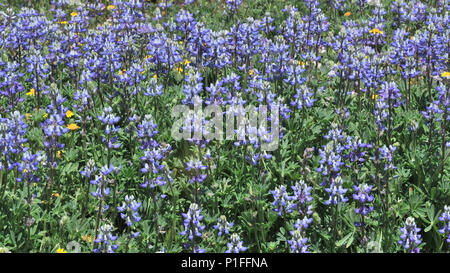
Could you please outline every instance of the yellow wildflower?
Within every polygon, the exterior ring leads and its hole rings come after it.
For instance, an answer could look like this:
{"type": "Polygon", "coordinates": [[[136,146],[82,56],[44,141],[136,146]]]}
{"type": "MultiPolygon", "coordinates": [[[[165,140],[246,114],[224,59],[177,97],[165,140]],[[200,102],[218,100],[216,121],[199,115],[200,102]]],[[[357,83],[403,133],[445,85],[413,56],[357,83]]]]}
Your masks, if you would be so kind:
{"type": "Polygon", "coordinates": [[[253,75],[254,71],[254,69],[252,69],[249,73],[250,76],[253,75]]]}
{"type": "Polygon", "coordinates": [[[153,57],[152,55],[148,55],[143,58],[146,60],[153,57]]]}
{"type": "Polygon", "coordinates": [[[185,59],[184,64],[185,65],[189,64],[190,63],[191,63],[189,60],[185,59]]]}
{"type": "Polygon", "coordinates": [[[384,32],[376,28],[371,30],[370,29],[369,33],[376,34],[383,34],[384,32]]]}
{"type": "Polygon", "coordinates": [[[92,241],[92,240],[91,236],[87,235],[83,236],[83,234],[81,237],[83,241],[88,241],[90,244],[92,241]]]}
{"type": "Polygon", "coordinates": [[[345,13],[344,16],[346,17],[351,15],[351,12],[349,11],[345,13]]]}
{"type": "Polygon", "coordinates": [[[44,120],[45,119],[49,116],[48,115],[46,112],[43,116],[44,120]]]}
{"type": "Polygon", "coordinates": [[[445,71],[441,73],[441,77],[446,78],[450,78],[450,72],[445,71]]]}
{"type": "Polygon", "coordinates": [[[62,157],[65,152],[64,150],[61,150],[57,151],[57,156],[58,158],[62,158],[62,157]]]}
{"type": "Polygon", "coordinates": [[[73,17],[77,16],[79,14],[76,12],[72,12],[70,15],[73,17]]]}
{"type": "Polygon", "coordinates": [[[23,173],[28,173],[28,171],[29,170],[25,169],[24,168],[23,173]]]}
{"type": "Polygon", "coordinates": [[[59,197],[59,193],[54,193],[51,195],[57,198],[59,197]]]}
{"type": "Polygon", "coordinates": [[[116,8],[115,7],[114,5],[108,5],[107,8],[108,10],[112,10],[116,8]]]}
{"type": "Polygon", "coordinates": [[[28,121],[32,116],[31,114],[27,113],[26,112],[25,116],[28,121]]]}
{"type": "Polygon", "coordinates": [[[76,130],[80,128],[78,125],[74,124],[70,124],[66,127],[70,130],[76,130]]]}
{"type": "Polygon", "coordinates": [[[29,92],[25,94],[28,96],[35,96],[36,94],[36,90],[33,88],[31,88],[29,92]]]}
{"type": "Polygon", "coordinates": [[[68,24],[68,22],[66,21],[61,21],[60,24],[63,25],[68,24]]]}
{"type": "Polygon", "coordinates": [[[177,73],[182,73],[183,72],[183,68],[180,67],[178,68],[175,69],[179,72],[177,73]]]}
{"type": "Polygon", "coordinates": [[[69,110],[67,110],[66,113],[66,117],[70,118],[71,117],[75,114],[71,111],[69,110]]]}
{"type": "Polygon", "coordinates": [[[377,94],[372,94],[372,100],[374,100],[380,96],[377,94]]]}
{"type": "Polygon", "coordinates": [[[58,248],[56,252],[59,253],[67,253],[67,251],[62,248],[58,248]]]}
{"type": "Polygon", "coordinates": [[[157,79],[157,75],[156,74],[152,77],[155,79],[157,79]]]}

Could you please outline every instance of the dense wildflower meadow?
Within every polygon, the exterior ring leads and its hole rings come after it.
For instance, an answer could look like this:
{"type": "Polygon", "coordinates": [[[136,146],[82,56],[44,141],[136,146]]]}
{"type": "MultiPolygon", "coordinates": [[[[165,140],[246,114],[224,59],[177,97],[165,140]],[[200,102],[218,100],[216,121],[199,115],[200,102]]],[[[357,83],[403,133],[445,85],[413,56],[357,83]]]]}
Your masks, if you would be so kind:
{"type": "Polygon", "coordinates": [[[165,253],[194,252],[292,253],[450,252],[450,63],[449,0],[387,0],[291,0],[279,1],[257,0],[114,0],[110,1],[66,0],[40,1],[5,0],[0,2],[0,252],[68,252],[165,253]]]}

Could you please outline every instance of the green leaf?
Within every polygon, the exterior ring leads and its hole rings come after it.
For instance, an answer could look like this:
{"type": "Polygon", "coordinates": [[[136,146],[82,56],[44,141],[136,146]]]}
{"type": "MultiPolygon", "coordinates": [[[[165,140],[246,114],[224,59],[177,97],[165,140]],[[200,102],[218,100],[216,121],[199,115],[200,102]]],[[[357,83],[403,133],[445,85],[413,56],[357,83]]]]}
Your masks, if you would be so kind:
{"type": "Polygon", "coordinates": [[[353,240],[353,237],[354,233],[352,232],[350,233],[349,233],[343,238],[337,242],[336,241],[336,246],[339,247],[343,245],[351,240],[350,245],[353,240]]]}

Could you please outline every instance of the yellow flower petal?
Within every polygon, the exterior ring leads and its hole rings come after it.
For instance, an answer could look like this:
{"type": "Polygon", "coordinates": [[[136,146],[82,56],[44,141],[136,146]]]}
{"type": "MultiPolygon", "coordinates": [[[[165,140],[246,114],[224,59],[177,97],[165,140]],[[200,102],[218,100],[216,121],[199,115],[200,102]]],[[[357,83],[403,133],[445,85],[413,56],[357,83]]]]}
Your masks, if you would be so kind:
{"type": "Polygon", "coordinates": [[[71,117],[75,114],[71,111],[69,110],[67,110],[66,113],[66,117],[70,118],[71,117]]]}
{"type": "Polygon", "coordinates": [[[345,13],[344,16],[346,16],[346,17],[351,15],[351,11],[350,13],[349,11],[345,13]]]}
{"type": "Polygon", "coordinates": [[[62,248],[58,248],[56,252],[59,253],[67,253],[67,251],[62,248]]]}
{"type": "Polygon", "coordinates": [[[65,152],[64,150],[61,150],[57,151],[57,156],[58,158],[62,158],[62,157],[65,152]]]}
{"type": "Polygon", "coordinates": [[[76,130],[80,128],[78,125],[74,124],[70,124],[66,127],[70,130],[76,130]]]}
{"type": "Polygon", "coordinates": [[[384,32],[376,28],[371,30],[370,29],[369,33],[376,34],[383,34],[384,32]]]}
{"type": "Polygon", "coordinates": [[[73,17],[77,16],[79,14],[76,12],[72,12],[70,15],[73,17]]]}
{"type": "Polygon", "coordinates": [[[83,241],[88,241],[90,244],[92,241],[92,237],[88,235],[83,236],[82,234],[81,236],[83,241]]]}
{"type": "Polygon", "coordinates": [[[36,92],[34,88],[31,88],[29,92],[25,94],[28,96],[35,96],[36,94],[36,92]]]}

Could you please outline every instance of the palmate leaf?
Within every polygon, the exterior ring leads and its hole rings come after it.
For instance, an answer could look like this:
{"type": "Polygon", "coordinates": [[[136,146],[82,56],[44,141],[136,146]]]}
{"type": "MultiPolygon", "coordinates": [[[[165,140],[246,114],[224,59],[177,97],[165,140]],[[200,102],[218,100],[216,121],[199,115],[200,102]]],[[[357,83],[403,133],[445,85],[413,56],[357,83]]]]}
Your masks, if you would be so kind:
{"type": "Polygon", "coordinates": [[[345,243],[345,247],[347,248],[351,245],[354,240],[354,233],[352,232],[350,233],[349,233],[340,240],[336,242],[336,246],[339,247],[343,246],[345,243]]]}

